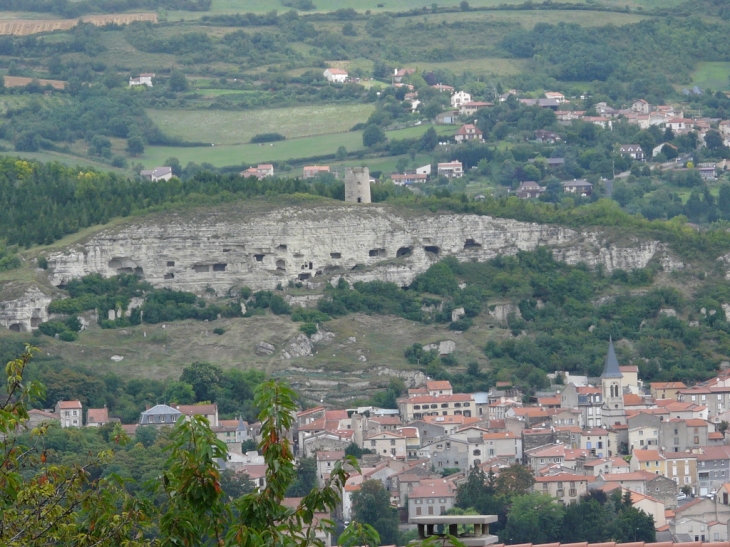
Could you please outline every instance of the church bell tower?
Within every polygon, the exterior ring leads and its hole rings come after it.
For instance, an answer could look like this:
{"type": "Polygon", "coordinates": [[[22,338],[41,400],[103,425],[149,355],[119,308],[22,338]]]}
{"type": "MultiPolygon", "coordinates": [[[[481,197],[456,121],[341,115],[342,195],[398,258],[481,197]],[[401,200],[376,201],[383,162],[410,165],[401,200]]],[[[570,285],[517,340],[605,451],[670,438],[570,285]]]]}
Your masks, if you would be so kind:
{"type": "Polygon", "coordinates": [[[612,340],[610,340],[607,354],[601,379],[603,397],[602,414],[602,422],[604,427],[611,427],[617,425],[624,425],[627,423],[624,405],[622,380],[623,376],[621,372],[614,348],[612,340]]]}

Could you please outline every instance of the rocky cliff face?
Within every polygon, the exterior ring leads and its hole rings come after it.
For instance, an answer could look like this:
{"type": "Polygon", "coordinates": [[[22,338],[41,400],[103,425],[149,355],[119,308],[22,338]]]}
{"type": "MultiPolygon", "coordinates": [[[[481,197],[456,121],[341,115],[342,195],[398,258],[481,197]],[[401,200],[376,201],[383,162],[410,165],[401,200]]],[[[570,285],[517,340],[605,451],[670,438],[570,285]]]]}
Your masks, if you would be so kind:
{"type": "MultiPolygon", "coordinates": [[[[0,301],[0,324],[11,331],[20,332],[29,332],[34,329],[41,323],[50,319],[47,310],[52,298],[44,293],[35,286],[30,286],[23,291],[20,295],[0,301]]],[[[5,286],[3,292],[5,293],[7,288],[5,286]]]]}
{"type": "Polygon", "coordinates": [[[404,285],[444,256],[453,256],[462,261],[484,261],[499,255],[546,246],[553,247],[557,257],[569,263],[585,262],[592,266],[602,264],[606,271],[644,267],[657,254],[664,255],[665,251],[659,242],[637,242],[627,247],[609,246],[598,232],[579,232],[566,228],[472,215],[400,213],[387,206],[336,204],[285,208],[248,215],[234,209],[211,211],[193,216],[179,213],[129,223],[121,228],[101,231],[85,243],[48,257],[52,284],[59,286],[74,278],[94,273],[110,276],[122,273],[137,274],[156,286],[199,292],[211,287],[221,296],[236,286],[248,286],[255,290],[273,289],[279,284],[332,275],[344,275],[349,281],[381,279],[404,285]]]}

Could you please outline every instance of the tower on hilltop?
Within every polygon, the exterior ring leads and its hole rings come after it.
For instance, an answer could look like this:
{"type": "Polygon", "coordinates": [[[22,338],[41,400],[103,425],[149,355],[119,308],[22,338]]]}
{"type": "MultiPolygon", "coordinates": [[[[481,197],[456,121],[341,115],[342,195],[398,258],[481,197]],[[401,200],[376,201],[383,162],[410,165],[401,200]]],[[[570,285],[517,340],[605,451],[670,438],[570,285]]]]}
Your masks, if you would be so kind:
{"type": "Polygon", "coordinates": [[[622,379],[623,378],[617,358],[612,340],[610,338],[608,350],[603,372],[601,376],[601,382],[603,395],[602,416],[602,422],[605,427],[611,427],[615,425],[623,425],[627,424],[624,405],[622,379]]]}
{"type": "Polygon", "coordinates": [[[345,169],[345,201],[356,203],[371,203],[370,181],[369,170],[367,167],[353,167],[345,169]]]}

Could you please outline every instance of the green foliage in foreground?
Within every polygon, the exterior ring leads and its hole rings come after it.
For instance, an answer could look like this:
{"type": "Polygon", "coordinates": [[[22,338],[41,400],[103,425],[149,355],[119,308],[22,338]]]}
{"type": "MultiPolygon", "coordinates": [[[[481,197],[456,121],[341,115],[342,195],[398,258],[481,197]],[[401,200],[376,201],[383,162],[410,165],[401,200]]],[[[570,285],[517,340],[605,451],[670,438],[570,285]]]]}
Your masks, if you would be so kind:
{"type": "MultiPolygon", "coordinates": [[[[214,546],[324,546],[323,542],[314,536],[319,528],[333,534],[335,523],[328,519],[314,523],[314,512],[335,510],[348,476],[338,462],[323,489],[311,489],[293,509],[282,505],[286,491],[296,478],[295,458],[285,432],[293,426],[294,394],[288,387],[272,382],[261,387],[256,395],[262,438],[259,448],[267,464],[266,487],[252,491],[245,487],[237,489],[241,496],[231,499],[221,486],[224,480],[214,460],[227,458],[226,445],[215,437],[205,417],[182,418],[170,433],[169,442],[162,449],[166,456],[160,472],[139,489],[130,477],[122,477],[108,465],[119,449],[106,449],[88,456],[79,455],[70,462],[52,463],[53,451],[44,446],[44,440],[54,428],[42,425],[22,439],[16,437],[28,419],[27,406],[44,391],[40,383],[24,382],[23,375],[34,351],[30,346],[19,359],[11,361],[6,368],[6,395],[0,398],[0,448],[4,464],[0,470],[0,544],[9,547],[38,547],[50,545],[157,547],[179,545],[214,546]]],[[[355,525],[348,528],[341,537],[349,544],[380,544],[372,527],[355,525]]],[[[127,442],[123,430],[116,425],[109,433],[109,438],[121,444],[127,442]]],[[[357,468],[357,462],[351,458],[347,463],[357,468]]]]}

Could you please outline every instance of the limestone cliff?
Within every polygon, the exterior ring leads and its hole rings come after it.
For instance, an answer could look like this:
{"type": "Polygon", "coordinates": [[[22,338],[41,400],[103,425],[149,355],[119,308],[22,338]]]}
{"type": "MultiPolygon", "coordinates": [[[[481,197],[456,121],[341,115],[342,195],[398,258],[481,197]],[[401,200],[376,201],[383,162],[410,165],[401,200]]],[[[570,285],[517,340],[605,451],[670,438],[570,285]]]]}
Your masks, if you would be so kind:
{"type": "Polygon", "coordinates": [[[484,261],[499,255],[546,246],[553,247],[557,257],[569,263],[585,262],[592,266],[602,263],[606,271],[643,267],[658,254],[660,260],[667,254],[661,243],[653,241],[635,241],[624,247],[608,244],[598,231],[580,232],[568,228],[473,215],[441,214],[398,210],[385,205],[320,204],[247,213],[238,205],[195,214],[180,212],[131,221],[120,227],[102,230],[84,243],[48,256],[53,285],[62,285],[71,279],[93,273],[110,276],[122,273],[135,273],[156,286],[199,292],[210,287],[222,296],[235,286],[248,286],[255,290],[273,289],[279,284],[325,276],[345,275],[348,281],[382,279],[405,285],[443,256],[453,256],[462,261],[484,261]]]}
{"type": "Polygon", "coordinates": [[[52,298],[44,293],[36,286],[22,287],[9,285],[5,286],[0,294],[0,325],[17,332],[29,332],[43,322],[49,320],[48,307],[52,298]]]}

